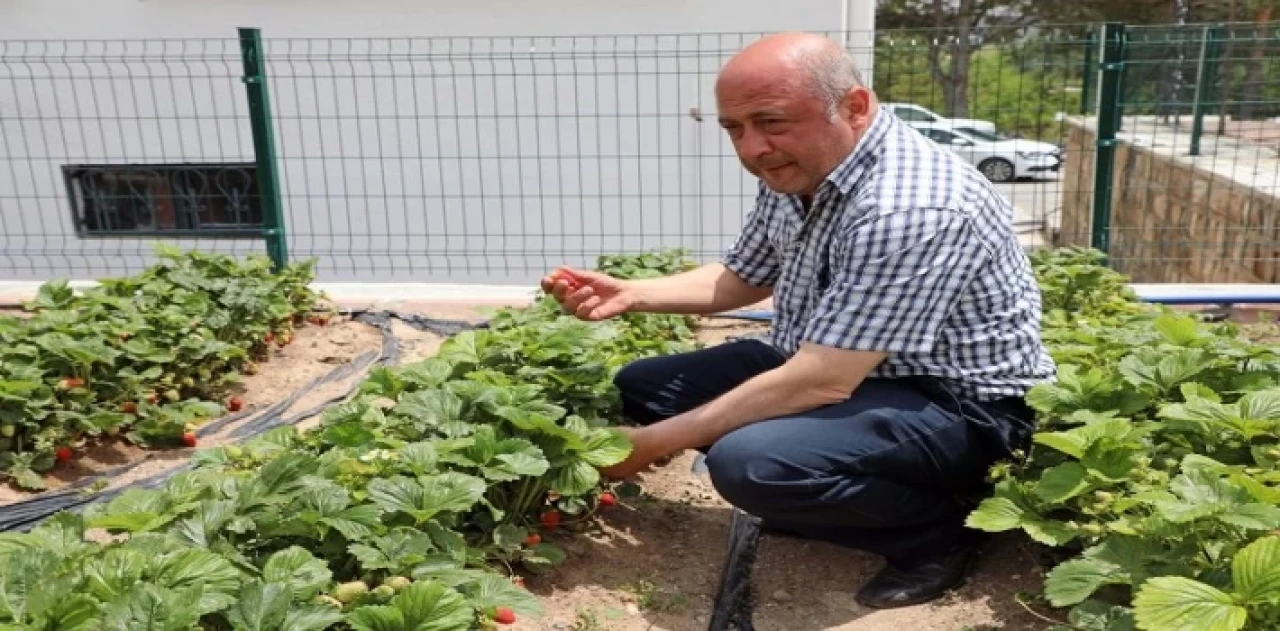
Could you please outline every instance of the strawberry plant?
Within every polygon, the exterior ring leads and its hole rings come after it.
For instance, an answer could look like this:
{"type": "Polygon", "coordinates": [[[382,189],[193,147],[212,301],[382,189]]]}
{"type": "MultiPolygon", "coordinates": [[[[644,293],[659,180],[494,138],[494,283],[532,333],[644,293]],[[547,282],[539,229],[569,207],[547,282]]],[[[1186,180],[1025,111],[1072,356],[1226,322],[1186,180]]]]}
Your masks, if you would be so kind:
{"type": "MultiPolygon", "coordinates": [[[[28,534],[0,534],[0,625],[27,628],[150,628],[244,630],[253,629],[472,630],[510,624],[539,612],[539,602],[525,590],[522,574],[541,574],[566,558],[555,542],[580,527],[596,507],[611,503],[597,469],[624,460],[631,448],[624,435],[607,427],[616,411],[611,376],[622,364],[645,355],[687,347],[692,335],[681,319],[635,318],[587,326],[541,303],[498,313],[494,328],[455,336],[434,357],[408,366],[375,368],[350,401],[329,408],[314,431],[276,428],[248,442],[197,451],[192,467],[155,489],[130,489],[79,514],[60,513],[28,534]],[[89,542],[84,532],[95,527],[119,536],[111,543],[89,542]]],[[[269,335],[287,335],[294,322],[271,317],[262,329],[245,325],[246,336],[211,327],[212,338],[249,351],[269,335]]],[[[137,394],[129,399],[138,418],[181,405],[137,394]]],[[[188,261],[222,272],[238,269],[203,256],[188,261]]],[[[175,362],[157,362],[165,373],[190,374],[175,362]]],[[[50,383],[36,378],[31,387],[58,397],[50,383]]],[[[94,373],[85,385],[112,384],[106,376],[94,373]]],[[[147,326],[133,326],[130,338],[151,335],[147,326]]],[[[180,276],[183,286],[201,283],[193,276],[180,276]]],[[[171,279],[175,269],[152,275],[171,279]]],[[[220,316],[205,312],[203,323],[220,316]]],[[[146,420],[132,420],[136,432],[146,420]]]]}
{"type": "Polygon", "coordinates": [[[1280,527],[1280,349],[1251,343],[1231,324],[1208,324],[1163,307],[1137,303],[1120,275],[1100,266],[1095,252],[1070,250],[1038,255],[1034,262],[1045,296],[1045,338],[1059,366],[1058,380],[1033,388],[1026,400],[1038,412],[1039,426],[1029,453],[1015,462],[1000,463],[992,470],[996,491],[969,516],[969,526],[988,531],[1022,530],[1037,542],[1062,550],[1061,561],[1047,576],[1043,594],[1052,606],[1071,608],[1069,628],[1108,631],[1115,629],[1265,629],[1280,621],[1280,595],[1259,563],[1274,563],[1272,534],[1280,527]]]}
{"type": "Polygon", "coordinates": [[[26,306],[30,317],[0,317],[0,472],[24,488],[36,490],[45,487],[41,474],[64,460],[54,459],[55,451],[77,447],[99,438],[120,436],[145,447],[189,443],[185,430],[222,414],[221,399],[252,357],[263,357],[262,332],[291,330],[293,316],[311,311],[319,298],[308,286],[313,273],[311,262],[295,263],[274,275],[265,256],[238,260],[228,256],[181,251],[161,246],[158,250],[160,262],[135,276],[102,280],[98,286],[77,294],[62,280],[46,282],[26,306]]]}

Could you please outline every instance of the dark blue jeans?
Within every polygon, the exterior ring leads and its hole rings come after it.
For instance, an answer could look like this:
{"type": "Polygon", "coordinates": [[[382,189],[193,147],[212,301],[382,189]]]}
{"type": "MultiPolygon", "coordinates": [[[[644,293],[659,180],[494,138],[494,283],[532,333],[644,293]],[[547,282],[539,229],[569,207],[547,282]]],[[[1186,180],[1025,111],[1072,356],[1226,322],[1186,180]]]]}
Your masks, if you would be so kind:
{"type": "MultiPolygon", "coordinates": [[[[986,472],[992,463],[1027,445],[1034,415],[1020,398],[980,403],[956,396],[943,383],[927,378],[865,380],[847,401],[799,414],[750,424],[702,448],[714,487],[731,504],[762,519],[767,528],[877,553],[898,565],[912,565],[968,541],[975,534],[962,524],[976,497],[987,491],[986,472]]],[[[741,340],[688,353],[639,360],[623,368],[616,378],[627,418],[647,425],[698,407],[760,373],[781,365],[786,359],[773,347],[755,340],[741,340]]]]}

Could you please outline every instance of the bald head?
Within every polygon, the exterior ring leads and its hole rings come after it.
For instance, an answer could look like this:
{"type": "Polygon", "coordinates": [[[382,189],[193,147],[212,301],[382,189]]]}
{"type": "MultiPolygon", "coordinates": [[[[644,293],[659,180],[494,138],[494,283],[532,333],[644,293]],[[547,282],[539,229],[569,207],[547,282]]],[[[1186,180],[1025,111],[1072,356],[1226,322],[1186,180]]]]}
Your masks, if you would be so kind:
{"type": "Polygon", "coordinates": [[[727,62],[720,74],[718,85],[739,85],[761,82],[780,84],[807,91],[821,100],[829,115],[834,115],[839,103],[851,89],[865,85],[855,62],[845,49],[829,38],[809,33],[786,32],[767,36],[744,48],[727,62]]]}
{"type": "Polygon", "coordinates": [[[875,96],[863,84],[853,60],[836,42],[821,36],[799,33],[785,33],[762,38],[736,54],[723,68],[715,86],[719,123],[728,133],[744,167],[776,191],[811,196],[832,169],[848,156],[875,116],[875,96]]]}

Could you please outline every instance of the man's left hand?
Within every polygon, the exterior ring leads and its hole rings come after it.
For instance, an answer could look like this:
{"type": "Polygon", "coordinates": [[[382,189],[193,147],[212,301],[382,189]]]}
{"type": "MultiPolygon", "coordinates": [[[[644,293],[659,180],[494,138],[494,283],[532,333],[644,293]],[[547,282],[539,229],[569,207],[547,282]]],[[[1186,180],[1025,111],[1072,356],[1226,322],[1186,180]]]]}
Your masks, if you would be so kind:
{"type": "Polygon", "coordinates": [[[618,480],[629,478],[642,471],[648,470],[653,463],[667,454],[651,428],[641,428],[619,427],[615,429],[627,435],[632,443],[632,450],[627,459],[620,463],[600,469],[600,473],[607,478],[618,480]]]}

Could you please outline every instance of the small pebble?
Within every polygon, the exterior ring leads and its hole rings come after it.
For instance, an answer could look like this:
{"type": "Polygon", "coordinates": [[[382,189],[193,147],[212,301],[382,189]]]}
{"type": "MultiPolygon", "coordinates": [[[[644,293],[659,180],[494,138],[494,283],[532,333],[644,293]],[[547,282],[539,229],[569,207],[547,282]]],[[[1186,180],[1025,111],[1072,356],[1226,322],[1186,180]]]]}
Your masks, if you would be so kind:
{"type": "Polygon", "coordinates": [[[625,608],[628,614],[633,615],[639,615],[640,611],[639,607],[633,603],[628,603],[625,608]]]}
{"type": "Polygon", "coordinates": [[[791,595],[786,590],[780,589],[772,593],[772,597],[775,601],[782,602],[786,602],[791,600],[791,595]]]}

